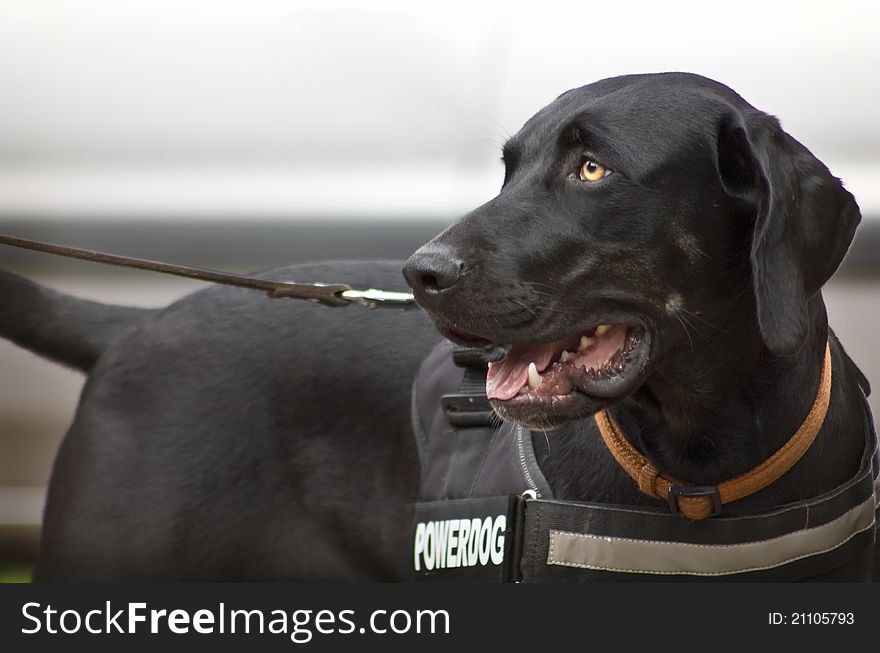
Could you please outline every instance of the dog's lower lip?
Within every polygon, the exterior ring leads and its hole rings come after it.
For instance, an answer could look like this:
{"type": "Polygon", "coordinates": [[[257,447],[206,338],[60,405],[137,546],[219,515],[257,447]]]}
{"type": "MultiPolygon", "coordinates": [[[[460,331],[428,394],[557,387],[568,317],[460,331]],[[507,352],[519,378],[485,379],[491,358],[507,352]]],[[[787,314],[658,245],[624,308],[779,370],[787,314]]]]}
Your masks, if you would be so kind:
{"type": "Polygon", "coordinates": [[[445,337],[455,343],[465,347],[485,347],[494,344],[490,341],[453,326],[445,324],[443,325],[438,325],[438,328],[445,337]]]}

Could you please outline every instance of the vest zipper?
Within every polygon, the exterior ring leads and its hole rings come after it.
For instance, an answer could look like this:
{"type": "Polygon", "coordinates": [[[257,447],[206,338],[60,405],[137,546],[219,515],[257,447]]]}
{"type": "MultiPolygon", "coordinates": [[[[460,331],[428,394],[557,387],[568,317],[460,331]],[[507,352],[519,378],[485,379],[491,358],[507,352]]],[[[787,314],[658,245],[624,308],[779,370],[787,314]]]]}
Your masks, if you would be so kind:
{"type": "Polygon", "coordinates": [[[516,425],[516,437],[519,461],[524,478],[528,485],[531,491],[535,493],[536,498],[540,498],[541,494],[536,484],[533,479],[527,464],[524,449],[524,430],[521,425],[516,425]]]}

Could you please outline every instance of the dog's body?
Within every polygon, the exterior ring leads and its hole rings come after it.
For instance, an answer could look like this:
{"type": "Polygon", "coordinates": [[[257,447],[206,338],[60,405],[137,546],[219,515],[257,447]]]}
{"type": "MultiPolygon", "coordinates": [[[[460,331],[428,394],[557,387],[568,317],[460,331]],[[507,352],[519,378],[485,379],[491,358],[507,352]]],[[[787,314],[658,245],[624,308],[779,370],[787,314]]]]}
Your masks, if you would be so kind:
{"type": "MultiPolygon", "coordinates": [[[[5,305],[24,307],[42,320],[23,336],[90,330],[106,348],[93,366],[75,420],[58,453],[48,498],[37,579],[68,580],[146,579],[235,580],[402,579],[407,558],[388,552],[406,549],[418,477],[418,461],[410,423],[409,389],[417,366],[439,338],[419,311],[334,309],[288,300],[269,300],[260,292],[214,287],[194,294],[163,310],[121,315],[118,320],[79,322],[86,311],[56,311],[56,296],[8,274],[1,278],[5,305]]],[[[267,275],[279,280],[333,279],[359,287],[401,288],[400,263],[311,264],[267,275]]],[[[1,319],[23,325],[25,318],[14,310],[1,319]]],[[[94,359],[82,351],[76,360],[94,359]]]]}
{"type": "MultiPolygon", "coordinates": [[[[833,379],[829,412],[813,446],[794,468],[771,486],[724,508],[727,515],[750,514],[827,492],[855,474],[863,453],[867,383],[828,328],[820,288],[841,261],[860,217],[852,198],[811,154],[727,88],[694,75],[615,77],[566,94],[535,116],[505,148],[507,173],[501,193],[418,251],[404,267],[407,280],[443,335],[465,344],[508,344],[510,361],[490,370],[489,395],[502,417],[551,433],[534,438],[542,468],[557,498],[634,505],[655,505],[617,465],[598,437],[591,414],[611,408],[627,438],[662,471],[693,483],[712,485],[757,466],[798,429],[815,398],[826,339],[831,344],[833,379]],[[584,334],[588,335],[569,367],[558,357],[584,334]],[[545,358],[526,378],[528,356],[545,358]]],[[[50,487],[38,579],[403,579],[419,472],[410,416],[410,388],[417,366],[439,338],[421,313],[328,308],[266,299],[256,292],[211,288],[157,312],[104,307],[59,296],[6,273],[0,277],[0,333],[25,347],[90,373],[74,424],[59,453],[50,487]]],[[[317,279],[366,287],[400,288],[399,263],[307,265],[267,274],[274,279],[317,279]]],[[[833,576],[850,580],[870,578],[874,554],[867,551],[833,576]]]]}

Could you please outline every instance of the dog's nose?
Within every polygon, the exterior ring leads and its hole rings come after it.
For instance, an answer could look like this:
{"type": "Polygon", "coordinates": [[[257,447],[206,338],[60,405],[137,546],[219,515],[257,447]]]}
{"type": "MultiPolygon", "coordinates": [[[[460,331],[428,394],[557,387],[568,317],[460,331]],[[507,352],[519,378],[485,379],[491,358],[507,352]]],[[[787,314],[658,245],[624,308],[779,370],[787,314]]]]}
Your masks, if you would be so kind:
{"type": "Polygon", "coordinates": [[[403,268],[403,274],[409,286],[418,294],[429,296],[437,295],[452,288],[460,280],[464,264],[459,258],[445,251],[426,246],[418,250],[408,259],[403,268]]]}

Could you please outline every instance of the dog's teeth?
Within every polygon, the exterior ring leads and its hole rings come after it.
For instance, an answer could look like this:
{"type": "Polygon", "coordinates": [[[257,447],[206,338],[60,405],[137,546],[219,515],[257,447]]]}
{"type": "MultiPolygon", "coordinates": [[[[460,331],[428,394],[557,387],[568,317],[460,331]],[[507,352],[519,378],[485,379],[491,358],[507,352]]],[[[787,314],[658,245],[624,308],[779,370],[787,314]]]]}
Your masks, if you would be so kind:
{"type": "Polygon", "coordinates": [[[586,336],[582,336],[580,340],[579,351],[583,350],[587,348],[594,342],[593,338],[586,336]]]}
{"type": "Polygon", "coordinates": [[[536,389],[540,385],[541,381],[541,377],[538,371],[534,362],[529,364],[528,373],[528,384],[531,389],[536,389]]]}
{"type": "Polygon", "coordinates": [[[602,324],[604,325],[599,325],[596,329],[596,335],[600,336],[607,332],[611,327],[606,324],[602,324]]]}
{"type": "Polygon", "coordinates": [[[575,355],[571,352],[567,351],[564,350],[561,355],[561,359],[560,357],[561,362],[566,362],[573,358],[574,356],[575,355]]]}

